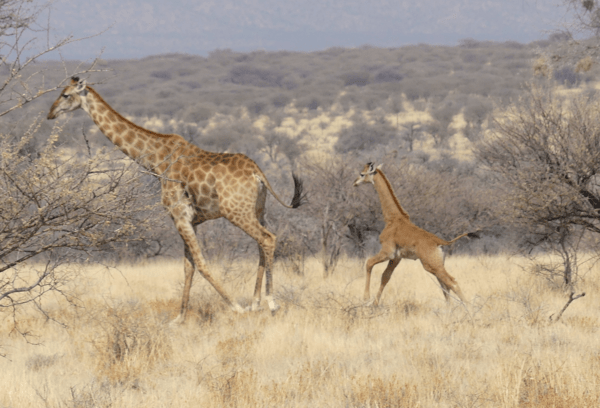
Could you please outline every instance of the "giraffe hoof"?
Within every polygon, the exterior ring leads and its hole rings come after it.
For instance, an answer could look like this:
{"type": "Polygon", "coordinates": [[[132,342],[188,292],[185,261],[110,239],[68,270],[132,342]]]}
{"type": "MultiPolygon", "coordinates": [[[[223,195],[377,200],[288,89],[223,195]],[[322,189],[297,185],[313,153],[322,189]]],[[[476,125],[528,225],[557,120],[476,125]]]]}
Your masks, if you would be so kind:
{"type": "Polygon", "coordinates": [[[170,326],[175,327],[173,326],[178,326],[184,323],[185,319],[185,318],[181,313],[180,315],[169,323],[170,326]]]}
{"type": "Polygon", "coordinates": [[[254,301],[256,302],[253,302],[250,310],[253,312],[256,312],[262,310],[262,308],[259,301],[254,301]]]}
{"type": "Polygon", "coordinates": [[[243,308],[243,307],[236,303],[232,305],[232,310],[240,314],[244,314],[247,310],[247,308],[243,308]]]}
{"type": "Polygon", "coordinates": [[[275,316],[275,315],[280,308],[280,306],[278,305],[274,305],[276,306],[272,309],[271,310],[271,315],[274,316],[275,316]]]}
{"type": "Polygon", "coordinates": [[[272,315],[274,316],[276,312],[280,309],[280,306],[275,302],[271,296],[270,295],[267,299],[268,304],[272,315]]]}
{"type": "Polygon", "coordinates": [[[372,299],[370,299],[366,301],[365,305],[366,307],[370,307],[377,306],[377,304],[374,298],[372,299]]]}

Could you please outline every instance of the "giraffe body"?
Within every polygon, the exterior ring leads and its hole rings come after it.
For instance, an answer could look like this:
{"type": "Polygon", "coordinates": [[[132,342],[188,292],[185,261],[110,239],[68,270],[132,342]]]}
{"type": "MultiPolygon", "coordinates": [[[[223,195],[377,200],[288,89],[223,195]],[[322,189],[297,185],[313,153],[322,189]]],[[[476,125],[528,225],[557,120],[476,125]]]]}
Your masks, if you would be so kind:
{"type": "Polygon", "coordinates": [[[381,165],[375,168],[372,163],[368,163],[354,183],[354,187],[364,183],[372,183],[378,193],[386,225],[380,235],[381,250],[378,254],[368,259],[366,265],[366,282],[364,296],[365,301],[370,300],[370,281],[372,269],[375,265],[388,260],[388,264],[382,275],[380,288],[373,302],[376,306],[379,302],[383,291],[399,262],[403,259],[420,260],[425,270],[434,275],[440,284],[445,298],[449,302],[449,290],[453,291],[464,303],[464,297],[456,281],[446,270],[444,266],[444,256],[441,247],[448,245],[465,236],[478,236],[473,233],[466,233],[459,236],[449,242],[413,224],[410,220],[409,216],[399,203],[387,178],[381,170],[381,165]]]}
{"type": "Polygon", "coordinates": [[[185,279],[180,313],[175,322],[181,322],[185,320],[194,271],[198,271],[215,289],[233,310],[243,312],[243,308],[233,301],[209,272],[195,234],[195,227],[205,221],[224,217],[258,242],[260,259],[252,306],[253,311],[259,308],[263,275],[266,274],[266,298],[273,314],[278,308],[272,297],[272,286],[271,269],[275,250],[276,236],[264,227],[264,212],[267,190],[283,205],[289,208],[296,208],[301,204],[302,188],[301,182],[294,176],[294,197],[291,205],[286,205],[273,191],[265,175],[253,160],[242,154],[217,153],[207,152],[188,142],[180,135],[156,133],[143,128],[126,119],[109,106],[96,91],[77,78],[73,78],[70,85],[66,87],[50,109],[47,119],[54,119],[63,113],[81,108],[87,112],[99,128],[119,149],[160,178],[161,186],[161,201],[173,220],[184,242],[184,267],[185,279]]]}

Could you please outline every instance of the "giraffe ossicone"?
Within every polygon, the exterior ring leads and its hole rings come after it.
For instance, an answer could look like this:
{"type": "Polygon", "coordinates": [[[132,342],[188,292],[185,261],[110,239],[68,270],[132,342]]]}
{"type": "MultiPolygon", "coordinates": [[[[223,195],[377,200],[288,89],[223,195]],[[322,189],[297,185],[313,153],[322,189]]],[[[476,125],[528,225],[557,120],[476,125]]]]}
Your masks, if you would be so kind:
{"type": "Polygon", "coordinates": [[[83,80],[73,76],[70,84],[65,87],[50,109],[47,118],[54,119],[66,112],[82,109],[89,115],[104,135],[128,156],[159,177],[161,184],[161,199],[184,242],[184,267],[185,279],[180,313],[174,322],[180,323],[185,322],[194,271],[198,271],[216,290],[233,311],[242,313],[246,310],[231,299],[218,282],[209,272],[195,234],[195,227],[205,221],[224,217],[258,242],[260,259],[251,310],[257,310],[260,304],[263,275],[266,275],[265,293],[272,314],[279,308],[272,296],[272,269],[276,240],[276,236],[264,227],[264,216],[267,191],[281,204],[289,208],[296,208],[302,204],[303,198],[302,182],[293,174],[294,194],[290,205],[285,204],[274,192],[263,172],[253,160],[242,154],[214,153],[203,150],[176,134],[160,134],[141,127],[126,119],[103,100],[99,94],[83,80]]]}

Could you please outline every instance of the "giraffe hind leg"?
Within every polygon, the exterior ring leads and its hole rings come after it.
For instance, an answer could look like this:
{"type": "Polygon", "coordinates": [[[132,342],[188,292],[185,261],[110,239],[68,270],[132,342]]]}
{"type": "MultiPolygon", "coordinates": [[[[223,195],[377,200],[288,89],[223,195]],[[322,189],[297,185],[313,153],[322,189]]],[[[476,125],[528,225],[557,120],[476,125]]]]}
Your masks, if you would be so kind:
{"type": "Polygon", "coordinates": [[[176,324],[182,324],[186,319],[189,301],[189,296],[195,270],[192,257],[188,247],[184,240],[184,272],[185,276],[183,292],[181,304],[180,312],[176,319],[171,323],[176,324]]]}
{"type": "Polygon", "coordinates": [[[273,299],[272,290],[272,276],[271,272],[273,263],[276,243],[276,236],[261,225],[257,217],[245,219],[243,223],[239,222],[236,216],[227,217],[232,223],[240,228],[256,241],[259,246],[260,259],[253,299],[252,310],[258,310],[261,299],[261,293],[263,274],[265,277],[265,296],[272,314],[273,314],[280,308],[273,299]]]}
{"type": "Polygon", "coordinates": [[[266,259],[265,253],[261,245],[259,243],[258,247],[259,251],[259,264],[257,272],[257,276],[255,286],[253,300],[251,308],[252,311],[256,311],[260,310],[262,283],[265,269],[266,259]]]}
{"type": "Polygon", "coordinates": [[[264,228],[258,223],[259,231],[259,236],[254,238],[257,240],[260,250],[261,260],[257,274],[257,280],[255,288],[255,298],[260,304],[260,297],[263,271],[265,276],[265,296],[272,314],[273,314],[280,308],[273,299],[272,288],[272,269],[276,244],[276,236],[264,228]]]}
{"type": "Polygon", "coordinates": [[[425,270],[434,275],[438,280],[442,288],[445,298],[448,302],[450,301],[449,290],[453,291],[462,302],[466,303],[465,299],[459,286],[455,279],[445,270],[443,259],[443,255],[439,247],[427,257],[420,256],[421,262],[425,270]]]}
{"type": "MultiPolygon", "coordinates": [[[[257,237],[250,235],[257,241],[259,252],[259,263],[252,304],[251,309],[252,311],[256,311],[260,310],[261,294],[263,277],[265,272],[266,260],[267,255],[266,255],[262,245],[257,237]]],[[[256,218],[262,227],[266,229],[264,216],[265,212],[266,193],[267,191],[263,183],[259,183],[258,197],[257,197],[255,209],[256,218]]]]}

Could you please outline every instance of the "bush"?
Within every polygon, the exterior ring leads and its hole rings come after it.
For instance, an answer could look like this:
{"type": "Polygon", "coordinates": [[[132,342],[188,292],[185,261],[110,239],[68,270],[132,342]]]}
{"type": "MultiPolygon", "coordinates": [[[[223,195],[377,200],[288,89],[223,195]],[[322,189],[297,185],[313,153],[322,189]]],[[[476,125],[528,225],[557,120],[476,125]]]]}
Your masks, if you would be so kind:
{"type": "Polygon", "coordinates": [[[271,69],[258,68],[250,65],[245,64],[243,65],[238,65],[232,68],[227,76],[226,80],[232,83],[240,85],[249,85],[259,87],[282,87],[283,81],[285,75],[278,71],[271,69]]]}
{"type": "Polygon", "coordinates": [[[154,78],[160,79],[166,81],[172,79],[172,75],[171,71],[167,70],[158,70],[160,71],[155,71],[151,72],[150,76],[154,78]]]}
{"type": "Polygon", "coordinates": [[[403,75],[398,72],[398,69],[386,68],[379,71],[375,74],[374,81],[376,83],[399,82],[403,79],[403,75]]]}
{"type": "Polygon", "coordinates": [[[341,131],[338,136],[338,140],[334,146],[336,152],[343,153],[354,151],[366,151],[371,150],[378,145],[388,145],[393,139],[397,137],[397,130],[393,128],[387,123],[369,124],[362,122],[358,122],[352,126],[341,131]]]}
{"type": "Polygon", "coordinates": [[[556,81],[560,84],[570,88],[574,87],[579,81],[579,76],[570,66],[565,66],[554,71],[553,76],[556,81]]]}
{"type": "Polygon", "coordinates": [[[354,85],[359,86],[365,86],[369,84],[370,80],[370,75],[368,72],[361,71],[357,72],[353,72],[345,73],[339,77],[343,80],[344,86],[350,86],[354,85]]]}
{"type": "Polygon", "coordinates": [[[276,95],[271,99],[273,106],[274,106],[278,108],[284,107],[290,103],[292,98],[289,95],[281,93],[276,95]]]}
{"type": "Polygon", "coordinates": [[[210,119],[214,113],[214,107],[201,103],[197,103],[187,108],[182,115],[182,119],[187,122],[196,123],[200,123],[210,119]]]}

